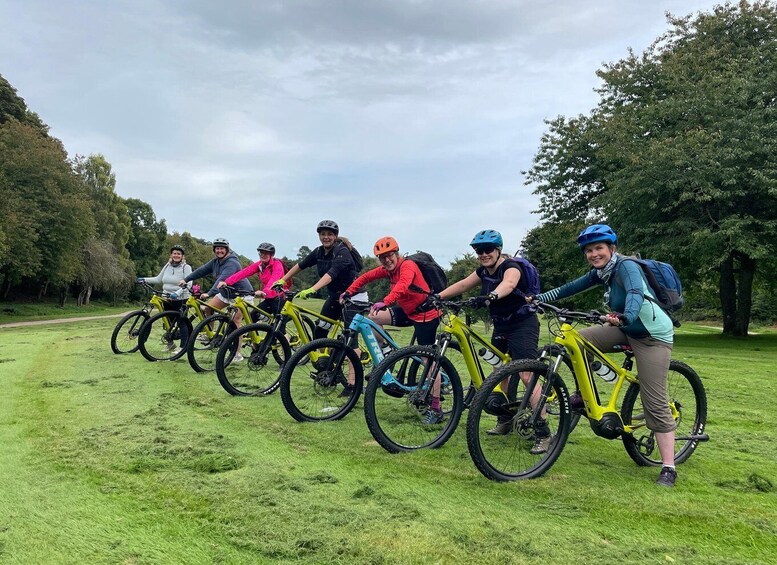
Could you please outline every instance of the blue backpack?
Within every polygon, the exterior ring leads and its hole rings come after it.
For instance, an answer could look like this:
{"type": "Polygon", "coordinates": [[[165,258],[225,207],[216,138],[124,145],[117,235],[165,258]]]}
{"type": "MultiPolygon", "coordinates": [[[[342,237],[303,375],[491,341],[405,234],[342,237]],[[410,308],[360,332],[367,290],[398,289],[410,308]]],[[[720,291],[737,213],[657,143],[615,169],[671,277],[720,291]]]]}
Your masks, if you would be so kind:
{"type": "Polygon", "coordinates": [[[659,305],[670,317],[674,325],[679,327],[680,322],[672,315],[683,307],[682,284],[676,271],[670,264],[651,259],[644,259],[633,257],[627,257],[624,259],[633,261],[639,265],[651,290],[655,296],[655,300],[647,296],[645,298],[659,305]]]}
{"type": "Polygon", "coordinates": [[[535,296],[540,293],[540,278],[537,268],[527,259],[521,256],[516,255],[509,259],[519,264],[522,276],[520,286],[524,286],[525,290],[516,293],[522,296],[535,296]]]}

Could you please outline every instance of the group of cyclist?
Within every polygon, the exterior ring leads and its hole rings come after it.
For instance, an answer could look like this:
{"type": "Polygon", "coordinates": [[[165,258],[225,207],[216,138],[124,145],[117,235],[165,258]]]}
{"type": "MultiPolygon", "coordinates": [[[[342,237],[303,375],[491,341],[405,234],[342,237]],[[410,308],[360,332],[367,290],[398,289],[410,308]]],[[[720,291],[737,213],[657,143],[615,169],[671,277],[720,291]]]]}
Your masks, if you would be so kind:
{"type": "MultiPolygon", "coordinates": [[[[258,273],[263,288],[253,294],[265,300],[260,307],[273,312],[281,292],[300,271],[315,266],[319,277],[315,284],[297,293],[303,299],[326,287],[328,293],[320,314],[331,319],[343,319],[343,304],[348,300],[368,301],[363,289],[368,283],[387,278],[390,282],[390,293],[372,305],[368,317],[379,325],[413,326],[419,345],[434,344],[441,313],[439,302],[480,286],[480,294],[475,302],[488,308],[494,326],[492,344],[513,359],[532,359],[538,356],[539,322],[536,312],[529,305],[534,301],[550,302],[573,295],[598,285],[606,287],[605,300],[612,312],[607,315],[605,325],[584,329],[582,334],[603,352],[615,351],[615,345],[631,345],[637,365],[647,426],[655,432],[663,464],[657,484],[672,487],[676,479],[673,450],[675,422],[668,406],[666,384],[673,339],[673,326],[670,318],[655,302],[650,288],[638,266],[617,253],[617,235],[608,225],[591,225],[579,234],[577,243],[591,268],[585,275],[558,288],[533,296],[529,292],[521,264],[502,252],[504,245],[502,235],[494,229],[480,230],[470,243],[480,264],[475,271],[436,294],[432,293],[418,266],[412,260],[402,256],[396,239],[388,237],[379,238],[372,248],[381,265],[358,276],[361,269],[349,240],[340,234],[338,223],[325,219],[316,226],[320,245],[285,274],[271,243],[261,243],[257,249],[261,260],[243,269],[226,239],[220,238],[213,242],[214,259],[194,270],[185,263],[183,248],[172,246],[170,259],[157,277],[141,279],[150,283],[162,283],[175,299],[166,308],[179,308],[194,280],[210,274],[215,280],[213,286],[199,297],[215,308],[222,308],[233,301],[229,288],[253,292],[247,277],[258,273]]],[[[536,428],[532,455],[547,452],[554,438],[549,427],[542,419],[536,428]]],[[[435,424],[443,420],[439,390],[435,389],[424,423],[435,424]]],[[[500,415],[499,406],[508,400],[498,391],[489,397],[486,410],[500,415]]],[[[510,421],[501,417],[489,434],[502,435],[510,433],[510,421]]],[[[325,337],[330,328],[319,324],[315,329],[315,338],[325,337]]],[[[521,377],[525,383],[531,373],[522,373],[521,377]]],[[[237,354],[233,363],[243,359],[237,354]]]]}

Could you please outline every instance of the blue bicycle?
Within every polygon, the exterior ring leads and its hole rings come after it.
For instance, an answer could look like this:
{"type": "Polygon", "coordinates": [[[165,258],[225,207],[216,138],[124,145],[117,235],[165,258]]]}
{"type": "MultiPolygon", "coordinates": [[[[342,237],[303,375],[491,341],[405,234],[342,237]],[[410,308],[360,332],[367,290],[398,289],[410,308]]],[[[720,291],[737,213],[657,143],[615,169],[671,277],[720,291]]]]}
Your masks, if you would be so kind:
{"type": "Polygon", "coordinates": [[[281,398],[288,413],[296,420],[302,422],[328,421],[341,419],[350,412],[357,402],[363,390],[364,372],[362,360],[357,350],[370,357],[373,366],[377,365],[388,352],[398,349],[398,345],[385,330],[364,315],[370,307],[369,303],[346,300],[344,307],[345,320],[353,316],[348,328],[337,338],[323,338],[314,340],[300,347],[284,365],[280,379],[281,398]],[[313,350],[319,353],[315,361],[310,354],[313,350]],[[376,336],[380,336],[384,343],[380,344],[376,336]]]}

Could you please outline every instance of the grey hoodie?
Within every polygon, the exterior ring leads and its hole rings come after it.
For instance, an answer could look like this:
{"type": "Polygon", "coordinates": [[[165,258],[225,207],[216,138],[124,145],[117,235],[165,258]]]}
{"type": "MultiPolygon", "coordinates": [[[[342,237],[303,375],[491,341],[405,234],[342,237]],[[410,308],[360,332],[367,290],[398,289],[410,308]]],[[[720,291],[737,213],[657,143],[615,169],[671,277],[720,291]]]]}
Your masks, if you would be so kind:
{"type": "MultiPolygon", "coordinates": [[[[236,254],[231,250],[223,259],[219,260],[215,258],[195,270],[183,279],[189,282],[211,274],[215,280],[213,286],[208,290],[207,294],[212,297],[220,292],[216,284],[242,269],[241,265],[236,254]]],[[[234,287],[241,290],[249,292],[253,292],[253,288],[247,279],[244,279],[235,283],[234,287]]]]}
{"type": "Polygon", "coordinates": [[[180,288],[178,284],[180,280],[191,274],[192,270],[191,266],[182,261],[178,266],[174,266],[169,262],[165,264],[159,274],[155,277],[144,277],[145,282],[151,284],[163,284],[163,292],[174,293],[178,293],[179,299],[186,300],[189,296],[189,291],[192,285],[188,283],[187,288],[180,288]]]}

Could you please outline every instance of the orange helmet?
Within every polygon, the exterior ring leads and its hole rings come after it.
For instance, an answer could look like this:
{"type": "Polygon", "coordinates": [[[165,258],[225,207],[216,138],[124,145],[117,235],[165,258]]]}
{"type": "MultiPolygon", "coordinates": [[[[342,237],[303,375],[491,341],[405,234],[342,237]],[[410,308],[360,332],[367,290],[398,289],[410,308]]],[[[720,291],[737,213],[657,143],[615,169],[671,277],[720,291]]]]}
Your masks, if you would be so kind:
{"type": "Polygon", "coordinates": [[[397,241],[392,237],[389,236],[380,238],[375,244],[374,247],[374,254],[377,256],[391,252],[399,252],[399,247],[397,241]]]}

